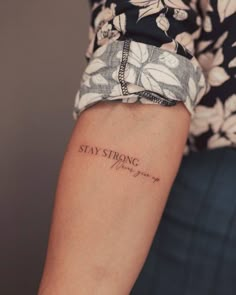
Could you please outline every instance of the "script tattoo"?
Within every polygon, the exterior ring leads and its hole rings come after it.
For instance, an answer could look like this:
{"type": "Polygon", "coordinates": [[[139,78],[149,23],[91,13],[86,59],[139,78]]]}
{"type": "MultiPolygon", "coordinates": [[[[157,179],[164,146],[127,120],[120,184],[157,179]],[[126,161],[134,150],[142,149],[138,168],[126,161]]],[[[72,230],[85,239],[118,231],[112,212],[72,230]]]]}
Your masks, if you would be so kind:
{"type": "Polygon", "coordinates": [[[129,171],[133,177],[141,176],[149,178],[154,181],[153,182],[153,183],[158,182],[160,179],[157,177],[153,176],[148,173],[141,170],[136,167],[138,167],[140,163],[140,159],[128,155],[122,154],[116,151],[104,148],[100,148],[96,146],[91,146],[84,144],[79,146],[78,152],[83,153],[90,154],[107,158],[108,159],[115,160],[115,161],[110,167],[110,169],[114,169],[116,170],[123,169],[129,171]]]}

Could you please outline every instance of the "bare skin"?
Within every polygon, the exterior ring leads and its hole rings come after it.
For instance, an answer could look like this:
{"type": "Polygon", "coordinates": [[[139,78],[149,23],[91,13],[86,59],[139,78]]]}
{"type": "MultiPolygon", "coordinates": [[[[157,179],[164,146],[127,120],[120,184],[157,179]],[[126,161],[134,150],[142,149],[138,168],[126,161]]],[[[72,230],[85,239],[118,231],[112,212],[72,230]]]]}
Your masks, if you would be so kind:
{"type": "Polygon", "coordinates": [[[132,288],[144,264],[160,221],[170,190],[178,170],[181,161],[190,123],[190,115],[183,103],[179,103],[171,108],[158,105],[133,104],[101,102],[84,111],[77,121],[66,150],[60,172],[55,198],[46,260],[38,295],[128,295],[132,288]]]}

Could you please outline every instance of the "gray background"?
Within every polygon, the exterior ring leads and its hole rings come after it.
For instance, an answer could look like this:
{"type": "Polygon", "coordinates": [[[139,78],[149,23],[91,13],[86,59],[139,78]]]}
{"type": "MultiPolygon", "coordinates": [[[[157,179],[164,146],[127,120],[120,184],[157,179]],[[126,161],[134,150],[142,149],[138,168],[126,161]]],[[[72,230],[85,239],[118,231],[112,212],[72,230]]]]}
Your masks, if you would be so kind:
{"type": "Polygon", "coordinates": [[[0,126],[1,143],[0,162],[0,191],[0,227],[1,232],[0,249],[0,294],[5,295],[31,295],[36,294],[43,267],[46,249],[54,195],[59,171],[65,149],[75,123],[72,116],[72,111],[74,100],[86,62],[84,55],[88,42],[89,6],[87,0],[19,0],[0,0],[0,101],[1,105],[0,126]]]}

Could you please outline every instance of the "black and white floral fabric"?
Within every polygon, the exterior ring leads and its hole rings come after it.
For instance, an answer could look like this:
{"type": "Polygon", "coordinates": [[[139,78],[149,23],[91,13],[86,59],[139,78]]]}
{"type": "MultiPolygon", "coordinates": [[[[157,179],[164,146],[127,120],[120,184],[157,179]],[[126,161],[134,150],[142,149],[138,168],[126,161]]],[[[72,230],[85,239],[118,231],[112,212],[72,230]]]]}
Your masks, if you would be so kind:
{"type": "Polygon", "coordinates": [[[96,0],[91,0],[91,19],[89,31],[89,43],[86,53],[88,64],[84,71],[79,89],[75,98],[73,116],[75,120],[86,109],[101,101],[119,101],[126,103],[161,104],[167,107],[171,107],[181,100],[191,115],[191,121],[188,139],[183,153],[187,155],[190,150],[195,151],[226,146],[236,147],[236,0],[230,0],[96,0]]]}

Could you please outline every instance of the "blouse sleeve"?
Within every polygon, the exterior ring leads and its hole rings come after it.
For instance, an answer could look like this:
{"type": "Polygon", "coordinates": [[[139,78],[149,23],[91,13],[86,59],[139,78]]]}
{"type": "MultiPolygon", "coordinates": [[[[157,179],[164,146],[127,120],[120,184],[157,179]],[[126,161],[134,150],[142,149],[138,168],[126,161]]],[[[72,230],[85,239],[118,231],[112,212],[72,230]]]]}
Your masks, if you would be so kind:
{"type": "Polygon", "coordinates": [[[201,32],[202,19],[198,10],[197,1],[171,0],[104,0],[91,2],[91,19],[89,31],[89,44],[85,55],[88,62],[81,79],[80,86],[75,98],[73,116],[76,120],[81,112],[101,101],[118,101],[126,103],[160,104],[166,106],[172,106],[181,101],[192,116],[196,106],[203,96],[206,89],[206,81],[202,70],[195,56],[195,47],[201,32]]]}

